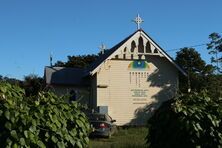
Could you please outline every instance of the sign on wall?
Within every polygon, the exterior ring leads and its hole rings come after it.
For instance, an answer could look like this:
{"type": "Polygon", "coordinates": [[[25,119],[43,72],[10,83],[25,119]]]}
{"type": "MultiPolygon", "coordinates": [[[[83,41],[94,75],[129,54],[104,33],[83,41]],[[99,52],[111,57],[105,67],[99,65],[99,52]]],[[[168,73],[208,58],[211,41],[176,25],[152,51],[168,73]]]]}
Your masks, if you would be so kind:
{"type": "Polygon", "coordinates": [[[131,96],[134,97],[147,97],[147,95],[148,89],[131,89],[131,96]]]}
{"type": "Polygon", "coordinates": [[[130,62],[128,66],[129,74],[130,88],[130,96],[132,99],[133,103],[137,103],[142,104],[146,103],[149,95],[148,94],[148,87],[147,83],[151,67],[149,63],[147,61],[141,60],[136,60],[131,62],[130,62]]]}
{"type": "Polygon", "coordinates": [[[135,87],[135,86],[140,87],[141,87],[141,84],[146,83],[143,81],[147,81],[149,74],[149,72],[151,68],[150,69],[150,65],[147,61],[141,60],[136,60],[131,62],[130,62],[128,66],[128,70],[130,71],[129,74],[129,80],[131,85],[135,87]]]}
{"type": "Polygon", "coordinates": [[[128,70],[136,70],[137,72],[137,70],[141,71],[141,70],[145,71],[150,69],[150,67],[148,63],[147,62],[147,61],[138,60],[136,61],[132,61],[128,66],[128,70]]]}

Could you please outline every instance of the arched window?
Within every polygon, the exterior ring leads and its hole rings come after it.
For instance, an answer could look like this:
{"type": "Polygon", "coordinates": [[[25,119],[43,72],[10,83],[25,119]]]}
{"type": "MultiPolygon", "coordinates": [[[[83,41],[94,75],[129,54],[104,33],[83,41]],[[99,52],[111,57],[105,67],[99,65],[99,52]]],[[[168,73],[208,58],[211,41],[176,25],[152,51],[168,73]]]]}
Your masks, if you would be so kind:
{"type": "Polygon", "coordinates": [[[146,44],[146,53],[151,53],[151,48],[149,40],[146,44]]]}
{"type": "Polygon", "coordinates": [[[155,47],[154,53],[158,53],[157,47],[156,49],[155,47]]]}
{"type": "Polygon", "coordinates": [[[138,52],[140,53],[144,53],[144,51],[143,38],[141,36],[139,39],[138,52]]]}
{"type": "Polygon", "coordinates": [[[136,47],[136,45],[135,41],[132,41],[131,44],[131,50],[129,50],[133,53],[136,47]]]}
{"type": "Polygon", "coordinates": [[[124,54],[128,53],[127,52],[127,47],[125,47],[123,51],[124,54]]]}

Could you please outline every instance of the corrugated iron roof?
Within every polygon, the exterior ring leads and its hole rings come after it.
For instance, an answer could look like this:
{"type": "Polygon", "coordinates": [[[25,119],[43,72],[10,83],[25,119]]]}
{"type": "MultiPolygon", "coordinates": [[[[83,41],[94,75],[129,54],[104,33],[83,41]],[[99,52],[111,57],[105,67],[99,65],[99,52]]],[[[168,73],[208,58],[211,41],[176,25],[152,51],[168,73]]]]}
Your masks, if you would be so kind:
{"type": "Polygon", "coordinates": [[[60,67],[45,67],[45,75],[46,83],[49,84],[69,85],[88,85],[87,81],[85,81],[86,76],[89,76],[91,71],[92,72],[95,69],[111,55],[117,50],[135,34],[140,31],[141,31],[155,43],[167,57],[171,60],[172,64],[174,64],[179,71],[186,75],[186,73],[180,66],[176,64],[172,58],[158,45],[152,38],[141,29],[139,29],[130,35],[120,42],[110,49],[108,50],[103,54],[99,56],[97,60],[90,65],[87,69],[74,68],[60,67]]]}
{"type": "Polygon", "coordinates": [[[86,80],[85,82],[85,78],[83,78],[85,70],[83,69],[76,68],[58,67],[45,67],[45,79],[47,84],[66,85],[86,85],[88,84],[86,80]]]}

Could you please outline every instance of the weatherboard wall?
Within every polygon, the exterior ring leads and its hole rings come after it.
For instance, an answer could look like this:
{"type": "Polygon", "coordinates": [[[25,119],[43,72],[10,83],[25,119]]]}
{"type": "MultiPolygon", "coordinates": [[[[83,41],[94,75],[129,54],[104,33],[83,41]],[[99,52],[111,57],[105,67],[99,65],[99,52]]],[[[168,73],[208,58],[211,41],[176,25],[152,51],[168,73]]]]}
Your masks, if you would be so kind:
{"type": "Polygon", "coordinates": [[[108,60],[102,64],[100,68],[97,73],[97,90],[96,94],[97,100],[97,106],[108,106],[108,112],[111,117],[116,120],[118,125],[141,125],[145,124],[146,119],[150,116],[157,107],[164,101],[172,98],[175,94],[177,89],[178,81],[178,71],[166,58],[158,56],[146,56],[144,60],[108,60]],[[132,69],[134,68],[129,66],[134,62],[138,62],[139,61],[144,61],[149,66],[144,69],[132,69]]]}
{"type": "MultiPolygon", "coordinates": [[[[71,95],[70,93],[71,91],[75,91],[76,95],[76,100],[77,100],[83,104],[88,105],[90,102],[89,97],[90,99],[90,92],[87,87],[82,87],[68,86],[60,85],[56,85],[52,87],[51,91],[55,92],[56,95],[60,96],[67,95],[71,95]]],[[[67,96],[66,100],[67,99],[66,101],[69,102],[69,98],[67,96]]]]}

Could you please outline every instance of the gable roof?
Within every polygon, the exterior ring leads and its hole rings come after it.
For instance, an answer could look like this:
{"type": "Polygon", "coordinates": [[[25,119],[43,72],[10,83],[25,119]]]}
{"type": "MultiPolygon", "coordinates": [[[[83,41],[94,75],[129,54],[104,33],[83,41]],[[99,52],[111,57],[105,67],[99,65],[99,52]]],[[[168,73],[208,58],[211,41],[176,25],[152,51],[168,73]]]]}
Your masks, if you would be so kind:
{"type": "Polygon", "coordinates": [[[45,76],[46,84],[59,85],[79,85],[77,86],[83,85],[87,85],[86,80],[85,82],[83,77],[84,75],[84,69],[75,68],[59,67],[45,67],[45,76]]]}
{"type": "Polygon", "coordinates": [[[88,73],[89,71],[90,75],[94,75],[98,70],[99,68],[102,64],[104,62],[108,59],[111,59],[112,55],[115,54],[120,47],[124,45],[127,41],[135,36],[136,36],[139,32],[141,36],[142,35],[154,45],[156,46],[160,53],[164,55],[164,57],[166,57],[170,63],[172,63],[183,75],[187,76],[186,72],[177,64],[174,61],[158,44],[145,32],[141,29],[137,30],[137,31],[130,35],[122,41],[107,51],[102,55],[94,62],[91,64],[88,70],[88,73]]]}
{"type": "Polygon", "coordinates": [[[101,64],[111,55],[121,46],[129,39],[135,34],[139,31],[137,31],[127,37],[123,40],[110,49],[105,52],[104,54],[100,55],[96,61],[91,64],[88,68],[89,72],[93,71],[95,69],[101,64]]]}

